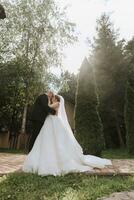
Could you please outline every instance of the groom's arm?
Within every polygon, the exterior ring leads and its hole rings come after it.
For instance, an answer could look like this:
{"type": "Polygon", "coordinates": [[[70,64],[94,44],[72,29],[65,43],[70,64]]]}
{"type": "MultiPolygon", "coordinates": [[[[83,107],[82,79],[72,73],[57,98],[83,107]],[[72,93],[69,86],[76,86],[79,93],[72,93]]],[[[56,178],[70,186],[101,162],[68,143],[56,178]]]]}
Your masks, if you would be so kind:
{"type": "Polygon", "coordinates": [[[43,110],[48,113],[50,113],[54,115],[56,114],[56,111],[52,108],[48,106],[48,101],[47,96],[39,96],[39,102],[42,106],[43,110]]]}

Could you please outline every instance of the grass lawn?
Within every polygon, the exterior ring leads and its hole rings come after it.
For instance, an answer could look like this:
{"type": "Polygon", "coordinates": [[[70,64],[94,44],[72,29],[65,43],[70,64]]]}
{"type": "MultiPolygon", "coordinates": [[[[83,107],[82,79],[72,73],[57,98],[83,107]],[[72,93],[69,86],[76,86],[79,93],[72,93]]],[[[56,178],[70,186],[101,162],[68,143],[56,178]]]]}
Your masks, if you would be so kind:
{"type": "Polygon", "coordinates": [[[102,156],[105,158],[112,159],[134,159],[134,155],[129,155],[126,149],[108,149],[110,150],[106,150],[102,152],[102,156]]]}
{"type": "Polygon", "coordinates": [[[129,191],[130,190],[134,189],[134,177],[121,177],[117,176],[109,177],[103,177],[91,176],[84,174],[71,174],[60,177],[46,176],[48,177],[41,177],[36,175],[21,173],[15,173],[10,175],[1,177],[0,180],[0,200],[95,200],[99,197],[104,196],[113,192],[117,192],[125,190],[129,191]]]}
{"type": "MultiPolygon", "coordinates": [[[[109,149],[102,152],[102,157],[110,159],[134,159],[134,155],[129,155],[126,149],[109,149]]],[[[10,149],[0,148],[0,152],[3,153],[11,153],[24,154],[24,150],[20,150],[10,149]]]]}
{"type": "Polygon", "coordinates": [[[24,150],[20,150],[12,149],[4,148],[0,148],[0,153],[7,153],[20,154],[24,154],[24,150]]]}

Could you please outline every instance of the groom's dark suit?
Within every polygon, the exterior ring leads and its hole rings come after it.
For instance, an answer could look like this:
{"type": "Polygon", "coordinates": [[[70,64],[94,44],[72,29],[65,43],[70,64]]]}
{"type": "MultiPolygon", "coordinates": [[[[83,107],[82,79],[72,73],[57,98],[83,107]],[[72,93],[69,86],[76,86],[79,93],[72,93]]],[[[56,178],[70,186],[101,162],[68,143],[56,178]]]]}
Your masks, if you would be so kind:
{"type": "Polygon", "coordinates": [[[36,139],[36,138],[38,135],[48,114],[53,114],[53,116],[56,112],[56,111],[48,106],[48,96],[45,94],[41,95],[36,99],[36,100],[34,104],[33,109],[31,114],[30,119],[32,123],[32,128],[31,132],[32,130],[31,137],[29,143],[29,151],[31,150],[36,139]]]}

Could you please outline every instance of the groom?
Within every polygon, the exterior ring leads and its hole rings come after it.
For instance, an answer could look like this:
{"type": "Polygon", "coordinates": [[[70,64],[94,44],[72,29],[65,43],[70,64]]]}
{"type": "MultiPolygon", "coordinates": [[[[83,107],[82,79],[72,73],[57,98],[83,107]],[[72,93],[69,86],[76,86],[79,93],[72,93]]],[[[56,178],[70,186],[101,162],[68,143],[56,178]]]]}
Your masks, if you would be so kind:
{"type": "Polygon", "coordinates": [[[31,114],[30,120],[32,123],[32,133],[30,138],[28,150],[31,151],[32,148],[36,139],[36,138],[38,135],[41,129],[48,114],[56,115],[56,111],[52,108],[51,109],[48,105],[48,101],[52,101],[50,100],[54,97],[54,93],[52,91],[48,91],[47,94],[43,94],[37,97],[37,98],[34,104],[32,113],[31,114]]]}

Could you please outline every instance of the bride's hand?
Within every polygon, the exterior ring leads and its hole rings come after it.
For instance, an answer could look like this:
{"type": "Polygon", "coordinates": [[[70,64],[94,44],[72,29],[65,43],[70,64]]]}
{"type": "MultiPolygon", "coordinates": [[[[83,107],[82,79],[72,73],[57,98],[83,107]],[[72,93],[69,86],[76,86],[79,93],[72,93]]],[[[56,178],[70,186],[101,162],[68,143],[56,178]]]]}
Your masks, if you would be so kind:
{"type": "Polygon", "coordinates": [[[59,107],[60,103],[58,102],[56,102],[50,105],[50,107],[54,109],[60,108],[59,107]]]}

